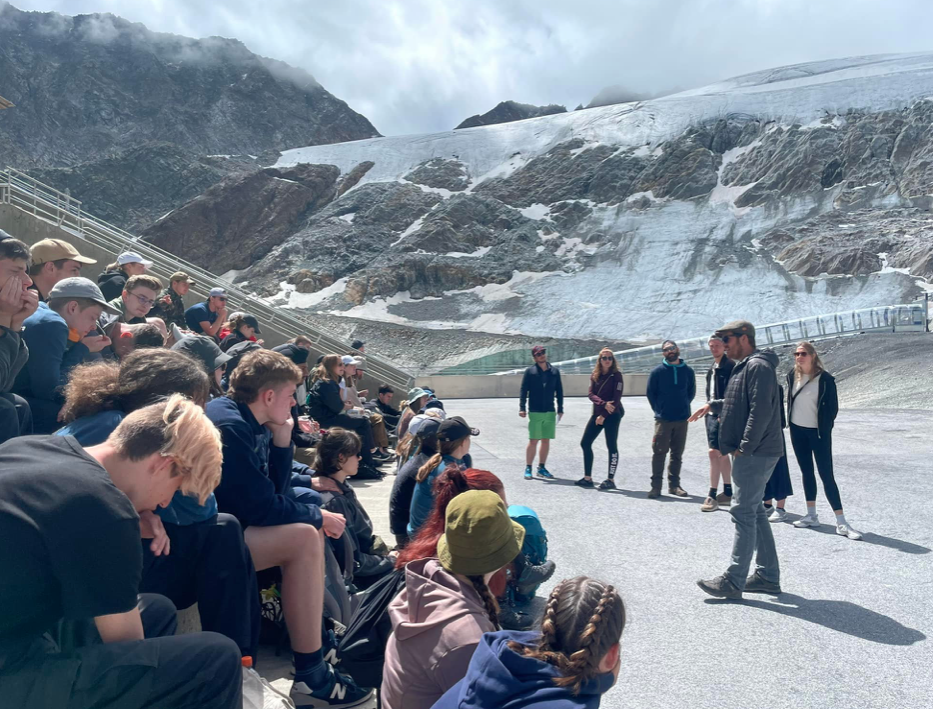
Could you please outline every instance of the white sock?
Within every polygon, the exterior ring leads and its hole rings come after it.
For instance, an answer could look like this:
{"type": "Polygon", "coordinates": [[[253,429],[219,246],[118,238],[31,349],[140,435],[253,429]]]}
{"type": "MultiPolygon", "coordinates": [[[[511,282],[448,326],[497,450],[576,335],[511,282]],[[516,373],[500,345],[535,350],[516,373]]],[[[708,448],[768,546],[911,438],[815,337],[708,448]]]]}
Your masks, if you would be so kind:
{"type": "Polygon", "coordinates": [[[836,519],[837,526],[840,525],[848,524],[843,513],[838,515],[835,515],[836,519]]]}
{"type": "Polygon", "coordinates": [[[807,510],[806,516],[810,517],[817,520],[818,516],[815,507],[808,507],[807,510]]]}

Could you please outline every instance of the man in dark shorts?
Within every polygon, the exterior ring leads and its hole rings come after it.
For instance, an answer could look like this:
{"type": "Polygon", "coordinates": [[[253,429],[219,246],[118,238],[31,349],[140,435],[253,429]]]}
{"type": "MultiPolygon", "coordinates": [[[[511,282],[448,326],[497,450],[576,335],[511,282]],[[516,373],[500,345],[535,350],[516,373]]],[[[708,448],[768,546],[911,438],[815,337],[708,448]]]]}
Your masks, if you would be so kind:
{"type": "Polygon", "coordinates": [[[0,446],[0,636],[0,703],[5,707],[63,707],[79,709],[108,706],[123,709],[179,709],[194,706],[205,709],[233,709],[242,706],[240,652],[233,641],[215,633],[195,633],[174,637],[176,608],[161,595],[137,597],[142,564],[140,519],[137,513],[168,504],[177,489],[204,499],[220,480],[221,447],[218,435],[200,407],[178,395],[129,414],[104,443],[83,449],[72,436],[19,437],[0,446]]]}
{"type": "MultiPolygon", "coordinates": [[[[719,450],[719,439],[720,417],[719,413],[711,411],[704,417],[709,448],[708,453],[710,461],[710,487],[708,496],[700,508],[702,512],[716,511],[720,505],[731,506],[732,498],[731,471],[731,461],[728,455],[723,455],[719,450]],[[723,482],[723,493],[717,495],[720,476],[723,482]]],[[[712,335],[707,343],[714,360],[706,374],[706,401],[722,399],[730,376],[735,365],[731,359],[725,356],[725,345],[720,337],[712,335]]]]}

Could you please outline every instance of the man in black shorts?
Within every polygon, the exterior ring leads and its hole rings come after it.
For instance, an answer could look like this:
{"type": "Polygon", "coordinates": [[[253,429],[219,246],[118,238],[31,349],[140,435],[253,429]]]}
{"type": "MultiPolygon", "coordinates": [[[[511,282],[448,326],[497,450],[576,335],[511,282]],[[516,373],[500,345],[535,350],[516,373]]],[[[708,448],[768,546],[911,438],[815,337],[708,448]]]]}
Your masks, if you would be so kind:
{"type": "Polygon", "coordinates": [[[0,695],[0,706],[11,707],[86,709],[105,706],[126,709],[232,709],[242,707],[240,653],[234,641],[212,632],[175,636],[175,607],[161,595],[137,597],[142,561],[139,512],[167,505],[177,489],[204,500],[220,480],[221,447],[218,435],[200,407],[177,395],[129,414],[104,443],[84,449],[70,436],[19,437],[0,446],[0,695]]]}
{"type": "MultiPolygon", "coordinates": [[[[720,505],[731,506],[732,498],[731,471],[731,461],[728,455],[723,455],[719,450],[720,414],[711,411],[704,417],[709,448],[708,453],[710,461],[710,487],[708,496],[700,508],[704,512],[716,511],[720,505]],[[723,493],[717,494],[720,476],[723,482],[723,493]]],[[[712,335],[707,343],[714,360],[706,374],[706,401],[722,399],[735,364],[725,353],[725,345],[720,337],[712,335]]]]}

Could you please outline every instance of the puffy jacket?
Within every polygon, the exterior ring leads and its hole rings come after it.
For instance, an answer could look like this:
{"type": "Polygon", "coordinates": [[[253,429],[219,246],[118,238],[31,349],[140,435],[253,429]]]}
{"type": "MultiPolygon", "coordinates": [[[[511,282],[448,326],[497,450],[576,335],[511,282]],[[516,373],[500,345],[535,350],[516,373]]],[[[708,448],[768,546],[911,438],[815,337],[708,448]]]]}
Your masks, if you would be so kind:
{"type": "Polygon", "coordinates": [[[405,587],[388,608],[393,630],[386,647],[382,689],[382,706],[386,709],[429,709],[449,689],[465,676],[472,656],[484,633],[495,630],[488,617],[482,600],[472,584],[446,571],[437,559],[423,559],[408,563],[405,568],[405,587]]]}
{"type": "Polygon", "coordinates": [[[590,381],[588,398],[593,402],[593,415],[609,417],[606,408],[606,403],[613,403],[615,408],[612,415],[623,416],[624,412],[621,402],[624,388],[622,372],[613,372],[609,374],[600,374],[596,382],[590,381]]]}
{"type": "Polygon", "coordinates": [[[690,405],[696,394],[696,379],[694,371],[681,358],[676,365],[672,365],[663,360],[649,375],[646,394],[656,419],[667,421],[682,421],[688,419],[691,413],[690,405]]]}
{"type": "Polygon", "coordinates": [[[557,401],[557,413],[563,414],[563,391],[560,373],[559,369],[549,364],[544,371],[536,363],[525,370],[521,384],[520,403],[520,411],[526,411],[526,399],[528,411],[538,413],[555,411],[555,397],[557,401]]]}
{"type": "Polygon", "coordinates": [[[724,395],[728,382],[734,368],[735,364],[731,359],[724,355],[719,363],[714,362],[706,372],[706,398],[707,402],[716,399],[722,399],[724,395]]]}
{"type": "Polygon", "coordinates": [[[97,281],[104,299],[107,301],[120,297],[128,279],[128,275],[121,269],[116,269],[103,272],[98,276],[97,281]]]}
{"type": "MultiPolygon", "coordinates": [[[[817,411],[818,421],[818,437],[822,438],[830,435],[836,418],[838,414],[838,394],[834,377],[827,372],[823,371],[819,378],[818,405],[817,411]]],[[[787,384],[786,388],[787,398],[787,414],[786,421],[791,421],[793,405],[794,370],[790,370],[786,378],[787,384]]]]}
{"type": "Polygon", "coordinates": [[[612,673],[604,673],[584,684],[577,696],[570,689],[556,686],[553,680],[561,675],[555,666],[537,659],[525,656],[508,648],[510,640],[528,646],[536,646],[540,638],[539,633],[504,630],[485,634],[473,655],[465,677],[453,687],[434,705],[434,709],[587,709],[596,709],[600,703],[600,697],[613,686],[614,678],[612,673]]]}
{"type": "Polygon", "coordinates": [[[341,492],[324,491],[320,493],[326,510],[344,516],[346,521],[346,530],[353,547],[354,576],[378,576],[391,572],[394,566],[393,560],[389,557],[373,553],[375,541],[371,519],[359,501],[352,487],[345,483],[336,482],[341,492]]]}
{"type": "Polygon", "coordinates": [[[322,427],[326,428],[333,422],[337,415],[345,411],[343,401],[340,395],[340,389],[338,383],[325,379],[319,379],[313,383],[309,392],[307,401],[309,416],[318,422],[322,427]]]}
{"type": "Polygon", "coordinates": [[[775,369],[779,360],[778,356],[771,350],[756,350],[735,366],[725,392],[723,399],[709,401],[711,410],[720,415],[720,451],[724,454],[736,452],[746,455],[781,457],[784,453],[784,443],[781,425],[781,411],[782,405],[777,376],[775,369]]]}

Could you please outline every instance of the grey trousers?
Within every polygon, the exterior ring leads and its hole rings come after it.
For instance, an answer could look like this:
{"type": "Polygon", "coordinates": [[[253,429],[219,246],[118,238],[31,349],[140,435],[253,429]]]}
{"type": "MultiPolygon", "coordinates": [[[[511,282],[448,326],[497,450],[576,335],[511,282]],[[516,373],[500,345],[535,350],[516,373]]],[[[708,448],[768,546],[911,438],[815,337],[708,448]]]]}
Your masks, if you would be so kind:
{"type": "Polygon", "coordinates": [[[761,577],[770,582],[779,583],[780,571],[771,525],[762,501],[765,488],[780,457],[750,456],[740,455],[733,458],[732,477],[734,491],[733,502],[730,512],[733,518],[735,529],[731,563],[725,575],[740,590],[744,590],[753,555],[756,555],[756,569],[761,577]]]}

